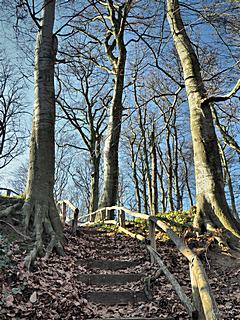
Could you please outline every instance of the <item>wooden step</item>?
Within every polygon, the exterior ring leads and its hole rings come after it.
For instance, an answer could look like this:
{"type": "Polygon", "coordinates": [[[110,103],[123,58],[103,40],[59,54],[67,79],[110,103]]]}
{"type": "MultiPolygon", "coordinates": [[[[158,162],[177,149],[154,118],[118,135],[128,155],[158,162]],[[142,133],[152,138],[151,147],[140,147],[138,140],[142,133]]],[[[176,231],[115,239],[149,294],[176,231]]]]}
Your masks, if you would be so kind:
{"type": "Polygon", "coordinates": [[[78,276],[78,280],[88,285],[110,285],[108,286],[119,284],[124,284],[132,282],[136,282],[140,280],[144,277],[144,274],[137,274],[82,274],[78,276]]]}
{"type": "Polygon", "coordinates": [[[140,263],[137,261],[131,261],[113,260],[101,260],[90,259],[86,260],[78,260],[78,264],[82,265],[86,265],[87,267],[92,269],[111,270],[117,270],[124,269],[137,266],[140,263]]]}
{"type": "Polygon", "coordinates": [[[92,302],[93,303],[107,305],[122,305],[133,304],[135,303],[148,301],[148,299],[145,294],[144,292],[140,291],[133,292],[129,291],[95,291],[93,292],[89,292],[86,297],[88,301],[92,302]]]}

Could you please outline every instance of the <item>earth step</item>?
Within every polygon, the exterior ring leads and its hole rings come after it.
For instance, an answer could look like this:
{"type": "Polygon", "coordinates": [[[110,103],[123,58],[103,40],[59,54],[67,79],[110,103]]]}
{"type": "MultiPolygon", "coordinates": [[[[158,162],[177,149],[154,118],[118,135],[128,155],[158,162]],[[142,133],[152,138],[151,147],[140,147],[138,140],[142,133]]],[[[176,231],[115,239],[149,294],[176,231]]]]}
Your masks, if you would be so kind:
{"type": "Polygon", "coordinates": [[[114,252],[103,251],[99,253],[101,254],[99,255],[106,257],[112,257],[110,258],[115,257],[123,256],[123,253],[121,252],[114,252]]]}
{"type": "Polygon", "coordinates": [[[129,291],[95,291],[93,292],[89,292],[86,297],[90,302],[98,304],[109,305],[123,305],[132,304],[140,302],[144,302],[149,301],[144,292],[140,291],[133,292],[129,291]]]}
{"type": "MultiPolygon", "coordinates": [[[[137,317],[139,318],[134,317],[136,318],[104,318],[104,320],[174,320],[177,318],[145,318],[139,317],[141,318],[137,317]]],[[[88,319],[91,320],[103,320],[103,318],[91,318],[93,319],[88,319]]]]}
{"type": "Polygon", "coordinates": [[[144,277],[144,274],[137,274],[82,274],[78,276],[78,280],[88,285],[108,285],[125,284],[131,282],[136,282],[140,280],[144,277]]]}
{"type": "Polygon", "coordinates": [[[96,233],[96,235],[99,234],[105,234],[109,232],[105,230],[100,230],[92,228],[87,228],[89,229],[85,228],[81,228],[81,226],[79,229],[82,233],[87,234],[95,235],[96,233]]]}
{"type": "MultiPolygon", "coordinates": [[[[96,242],[100,243],[98,242],[102,241],[102,238],[99,238],[103,235],[96,234],[95,237],[92,233],[90,238],[87,233],[86,236],[88,236],[87,240],[90,242],[96,242]]],[[[104,240],[106,240],[110,242],[111,242],[111,243],[116,241],[116,239],[111,237],[104,237],[104,240]]]]}
{"type": "Polygon", "coordinates": [[[137,266],[140,263],[137,261],[130,261],[112,260],[98,260],[91,259],[87,260],[80,260],[77,262],[81,265],[87,265],[88,268],[92,268],[108,270],[117,270],[124,269],[137,266]]]}
{"type": "MultiPolygon", "coordinates": [[[[101,251],[99,252],[103,251],[116,252],[114,251],[118,250],[118,252],[122,252],[120,251],[124,248],[118,249],[120,248],[116,248],[116,246],[113,246],[109,244],[110,245],[99,245],[99,244],[98,242],[97,247],[95,243],[94,242],[94,247],[95,245],[98,250],[98,252],[101,251]]],[[[124,254],[123,252],[122,254],[124,254]]]]}

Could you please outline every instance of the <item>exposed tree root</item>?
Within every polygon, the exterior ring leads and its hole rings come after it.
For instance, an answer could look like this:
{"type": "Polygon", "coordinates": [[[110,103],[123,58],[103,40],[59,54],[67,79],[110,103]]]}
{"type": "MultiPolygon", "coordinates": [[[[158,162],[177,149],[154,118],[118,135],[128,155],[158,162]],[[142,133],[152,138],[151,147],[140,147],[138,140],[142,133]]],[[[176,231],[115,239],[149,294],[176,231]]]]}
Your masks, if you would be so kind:
{"type": "Polygon", "coordinates": [[[13,205],[8,207],[5,209],[0,211],[0,218],[7,217],[11,215],[14,215],[16,212],[17,211],[21,209],[23,205],[23,203],[24,202],[20,201],[19,202],[13,205]]]}
{"type": "Polygon", "coordinates": [[[221,223],[217,216],[214,216],[214,222],[212,216],[209,215],[205,209],[204,214],[202,211],[198,211],[196,217],[195,215],[193,226],[198,230],[197,234],[201,233],[202,234],[205,232],[210,232],[213,236],[221,250],[222,251],[229,252],[231,249],[239,251],[240,249],[240,235],[237,230],[237,226],[236,229],[232,229],[231,223],[229,223],[228,228],[224,226],[222,222],[221,223]],[[224,230],[224,232],[219,232],[220,230],[224,230]]]}
{"type": "Polygon", "coordinates": [[[62,228],[54,202],[50,204],[49,203],[45,204],[36,200],[37,201],[31,202],[26,202],[24,205],[23,211],[25,218],[25,229],[27,233],[29,230],[35,239],[35,243],[33,248],[25,259],[24,263],[26,268],[29,269],[34,262],[37,256],[43,256],[47,259],[55,249],[59,255],[64,255],[63,242],[63,233],[62,228]],[[45,246],[46,242],[49,245],[45,246]]]}

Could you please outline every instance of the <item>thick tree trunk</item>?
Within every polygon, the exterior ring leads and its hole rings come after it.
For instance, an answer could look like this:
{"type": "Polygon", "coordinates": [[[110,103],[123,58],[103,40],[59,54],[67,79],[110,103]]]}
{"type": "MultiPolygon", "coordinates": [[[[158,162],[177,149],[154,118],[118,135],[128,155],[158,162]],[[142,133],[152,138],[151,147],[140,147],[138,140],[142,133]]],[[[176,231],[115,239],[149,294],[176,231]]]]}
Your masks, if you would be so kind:
{"type": "Polygon", "coordinates": [[[201,75],[199,62],[183,24],[180,12],[178,0],[167,0],[168,19],[175,44],[181,63],[183,70],[190,111],[191,130],[193,143],[196,186],[197,215],[195,221],[195,225],[201,228],[210,229],[213,227],[219,227],[223,226],[240,239],[240,226],[230,212],[225,196],[222,170],[216,134],[214,128],[211,110],[209,104],[203,104],[203,99],[206,98],[206,92],[201,75]]]}
{"type": "Polygon", "coordinates": [[[57,249],[58,253],[63,254],[62,242],[63,238],[63,233],[61,224],[54,200],[53,194],[55,157],[54,142],[55,108],[54,83],[54,67],[56,52],[56,40],[53,35],[53,29],[55,13],[55,1],[53,1],[43,0],[41,28],[38,32],[36,41],[35,54],[34,81],[34,108],[32,124],[32,130],[30,146],[30,153],[29,166],[26,190],[26,200],[23,210],[26,215],[25,222],[26,230],[32,231],[35,237],[36,241],[35,247],[25,261],[27,268],[34,261],[37,255],[43,253],[43,240],[47,237],[48,242],[47,255],[49,255],[53,248],[57,249]]]}

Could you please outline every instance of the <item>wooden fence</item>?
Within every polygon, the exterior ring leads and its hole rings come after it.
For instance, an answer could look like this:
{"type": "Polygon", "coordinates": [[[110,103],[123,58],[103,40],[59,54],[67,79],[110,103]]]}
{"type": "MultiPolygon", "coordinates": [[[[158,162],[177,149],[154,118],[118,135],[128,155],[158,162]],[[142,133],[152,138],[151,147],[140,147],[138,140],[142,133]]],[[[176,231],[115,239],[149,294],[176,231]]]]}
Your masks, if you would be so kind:
{"type": "Polygon", "coordinates": [[[151,261],[158,264],[161,270],[169,280],[175,291],[192,319],[205,320],[215,320],[220,319],[219,311],[210,287],[206,273],[202,264],[199,258],[169,226],[154,216],[131,211],[123,207],[114,206],[110,207],[102,208],[90,214],[78,218],[78,214],[79,210],[67,200],[65,200],[60,202],[61,210],[64,224],[66,219],[66,205],[74,212],[74,217],[72,225],[73,233],[76,233],[77,224],[82,225],[93,225],[97,223],[113,224],[118,226],[118,230],[145,243],[148,250],[151,256],[151,261]],[[156,241],[155,232],[157,228],[165,232],[174,243],[176,247],[187,259],[189,263],[190,275],[192,290],[192,301],[188,297],[174,275],[167,268],[156,249],[156,241]],[[135,218],[139,218],[149,222],[148,237],[138,234],[132,232],[126,228],[125,217],[126,214],[135,218]],[[110,213],[113,209],[115,212],[116,220],[109,220],[110,213]],[[79,223],[82,219],[87,219],[91,222],[79,223]],[[94,217],[95,222],[92,222],[94,217]]]}

